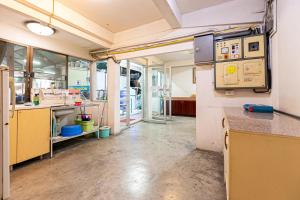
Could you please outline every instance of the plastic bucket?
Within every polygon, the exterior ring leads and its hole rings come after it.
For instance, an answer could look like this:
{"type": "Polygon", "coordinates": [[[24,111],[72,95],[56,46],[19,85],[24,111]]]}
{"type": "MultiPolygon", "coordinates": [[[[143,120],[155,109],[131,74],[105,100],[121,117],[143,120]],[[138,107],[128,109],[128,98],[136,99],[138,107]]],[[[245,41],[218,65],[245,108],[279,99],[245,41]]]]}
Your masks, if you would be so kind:
{"type": "Polygon", "coordinates": [[[102,127],[100,129],[100,137],[103,138],[108,138],[110,134],[110,127],[106,126],[102,127]]]}
{"type": "Polygon", "coordinates": [[[83,121],[80,119],[76,119],[75,122],[76,124],[81,125],[83,131],[86,132],[93,131],[94,129],[94,120],[87,121],[83,121]]]}

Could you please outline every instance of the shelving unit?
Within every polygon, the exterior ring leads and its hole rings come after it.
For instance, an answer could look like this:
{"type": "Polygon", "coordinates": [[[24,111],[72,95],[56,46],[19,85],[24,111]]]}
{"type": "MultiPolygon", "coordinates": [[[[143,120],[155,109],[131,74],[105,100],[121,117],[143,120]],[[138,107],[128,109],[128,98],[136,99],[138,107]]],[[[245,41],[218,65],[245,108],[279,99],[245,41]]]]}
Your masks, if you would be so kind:
{"type": "Polygon", "coordinates": [[[59,125],[57,130],[57,124],[53,124],[53,120],[51,120],[51,136],[50,141],[51,139],[50,146],[50,153],[51,159],[53,156],[53,145],[57,143],[76,138],[86,135],[92,134],[94,133],[99,140],[100,136],[99,134],[100,124],[100,117],[101,119],[100,105],[98,104],[86,104],[88,105],[75,106],[71,106],[65,105],[67,106],[62,106],[52,107],[51,110],[51,119],[64,118],[62,119],[67,119],[64,125],[70,124],[74,124],[76,116],[79,115],[82,107],[88,108],[95,107],[97,111],[97,114],[93,130],[86,132],[84,132],[79,135],[68,137],[64,137],[60,135],[61,128],[59,125]],[[55,113],[60,112],[65,110],[66,112],[66,110],[70,111],[68,114],[68,112],[64,115],[60,115],[58,118],[55,113]]]}

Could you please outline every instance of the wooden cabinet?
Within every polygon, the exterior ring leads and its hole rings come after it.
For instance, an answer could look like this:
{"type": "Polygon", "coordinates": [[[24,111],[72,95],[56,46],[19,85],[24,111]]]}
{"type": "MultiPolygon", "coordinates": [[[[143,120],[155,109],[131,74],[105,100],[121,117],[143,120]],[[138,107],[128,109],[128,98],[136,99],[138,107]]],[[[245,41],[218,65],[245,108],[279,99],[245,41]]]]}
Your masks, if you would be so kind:
{"type": "Polygon", "coordinates": [[[15,111],[12,119],[11,117],[9,123],[10,141],[10,165],[13,165],[17,163],[17,139],[18,123],[17,119],[18,115],[17,116],[17,111],[15,111]]]}
{"type": "Polygon", "coordinates": [[[33,109],[31,110],[22,110],[18,111],[18,132],[17,155],[17,162],[21,162],[47,153],[50,151],[50,109],[33,109]]]}
{"type": "Polygon", "coordinates": [[[300,138],[280,135],[278,135],[231,130],[230,127],[223,126],[224,127],[224,177],[226,184],[227,196],[227,200],[300,200],[300,195],[299,187],[300,185],[300,138]]]}
{"type": "Polygon", "coordinates": [[[49,153],[50,149],[50,109],[46,108],[47,109],[37,109],[19,110],[14,112],[14,117],[10,119],[10,166],[21,162],[44,154],[49,153]]]}
{"type": "MultiPolygon", "coordinates": [[[[196,102],[197,101],[186,98],[188,99],[172,99],[172,115],[175,116],[186,116],[195,117],[196,115],[196,102]]],[[[167,114],[169,114],[169,101],[167,101],[167,114]]]]}

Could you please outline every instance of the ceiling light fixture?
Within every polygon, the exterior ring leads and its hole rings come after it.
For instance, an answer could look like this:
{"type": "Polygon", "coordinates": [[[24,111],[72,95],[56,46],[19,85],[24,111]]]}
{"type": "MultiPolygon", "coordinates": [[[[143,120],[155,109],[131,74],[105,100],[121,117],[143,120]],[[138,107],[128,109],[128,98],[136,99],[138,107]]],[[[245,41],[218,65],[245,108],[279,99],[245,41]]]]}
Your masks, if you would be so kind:
{"type": "Polygon", "coordinates": [[[46,25],[44,25],[39,22],[33,21],[29,21],[31,22],[26,22],[26,25],[29,30],[34,33],[39,35],[46,36],[50,36],[54,34],[55,33],[55,29],[52,28],[46,25]]]}
{"type": "Polygon", "coordinates": [[[29,21],[25,23],[27,28],[32,32],[39,35],[46,36],[50,36],[54,34],[55,33],[55,29],[51,27],[52,18],[54,15],[54,3],[55,1],[53,0],[52,3],[52,12],[50,16],[49,17],[49,23],[46,25],[43,24],[39,22],[35,21],[29,21]]]}

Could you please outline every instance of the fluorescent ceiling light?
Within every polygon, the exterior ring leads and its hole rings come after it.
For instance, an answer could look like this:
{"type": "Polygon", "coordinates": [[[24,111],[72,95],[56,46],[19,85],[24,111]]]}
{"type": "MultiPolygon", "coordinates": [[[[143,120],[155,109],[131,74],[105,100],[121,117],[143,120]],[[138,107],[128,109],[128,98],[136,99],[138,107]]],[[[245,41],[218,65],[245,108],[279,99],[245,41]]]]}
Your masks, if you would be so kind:
{"type": "MultiPolygon", "coordinates": [[[[41,65],[41,62],[36,60],[33,60],[33,64],[37,65],[41,65]]],[[[28,60],[24,59],[23,62],[26,63],[27,61],[28,60]]]]}
{"type": "Polygon", "coordinates": [[[37,65],[41,65],[41,62],[36,60],[33,60],[33,64],[37,65]]]}
{"type": "Polygon", "coordinates": [[[55,75],[56,73],[52,71],[44,70],[43,72],[47,74],[55,75]]]}
{"type": "Polygon", "coordinates": [[[34,21],[29,21],[31,22],[26,22],[26,25],[29,30],[34,33],[40,35],[45,36],[49,36],[54,34],[55,33],[55,29],[52,28],[46,25],[44,25],[38,22],[34,21]]]}

